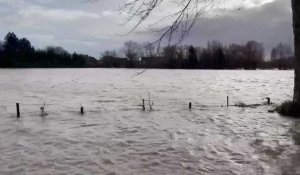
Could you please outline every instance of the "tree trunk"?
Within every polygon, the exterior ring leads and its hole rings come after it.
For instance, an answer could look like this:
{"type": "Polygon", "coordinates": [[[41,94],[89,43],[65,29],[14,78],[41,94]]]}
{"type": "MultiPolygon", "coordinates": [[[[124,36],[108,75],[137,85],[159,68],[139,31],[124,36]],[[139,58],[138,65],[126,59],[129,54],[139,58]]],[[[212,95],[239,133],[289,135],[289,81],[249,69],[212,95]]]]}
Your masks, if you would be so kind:
{"type": "Polygon", "coordinates": [[[293,101],[298,104],[300,105],[300,0],[292,0],[293,21],[294,40],[295,54],[295,71],[294,94],[293,101]]]}

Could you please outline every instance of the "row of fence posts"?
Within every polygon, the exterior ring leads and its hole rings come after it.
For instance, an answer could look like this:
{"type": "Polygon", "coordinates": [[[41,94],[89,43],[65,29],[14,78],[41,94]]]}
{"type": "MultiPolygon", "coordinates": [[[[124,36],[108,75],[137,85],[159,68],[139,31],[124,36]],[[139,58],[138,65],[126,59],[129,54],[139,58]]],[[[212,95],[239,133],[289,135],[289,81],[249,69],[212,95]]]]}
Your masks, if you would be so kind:
{"type": "MultiPolygon", "coordinates": [[[[229,96],[227,96],[227,107],[229,107],[229,96]]],[[[189,107],[190,111],[192,108],[192,104],[193,103],[189,102],[189,107]]]]}
{"type": "MultiPolygon", "coordinates": [[[[266,97],[267,101],[267,104],[270,105],[271,103],[271,99],[268,97],[266,97]]],[[[229,101],[229,96],[227,96],[227,107],[229,107],[230,106],[229,101]]],[[[189,102],[189,107],[190,111],[192,108],[192,104],[193,103],[189,102]]]]}
{"type": "Polygon", "coordinates": [[[16,103],[17,117],[18,118],[20,118],[20,112],[19,103],[16,103]]]}
{"type": "MultiPolygon", "coordinates": [[[[21,104],[17,103],[16,104],[17,118],[20,118],[20,105],[21,104]]],[[[145,100],[143,98],[142,100],[142,105],[141,105],[143,110],[146,110],[145,104],[145,100]]],[[[82,116],[85,112],[84,108],[82,105],[80,108],[80,113],[82,116]]],[[[271,104],[270,99],[269,97],[265,98],[267,99],[267,104],[271,104]]],[[[45,103],[43,107],[41,107],[41,110],[43,116],[45,105],[45,103]]],[[[227,96],[227,107],[229,107],[229,96],[227,96]]],[[[191,111],[192,107],[192,102],[189,102],[189,108],[191,111]]],[[[151,104],[150,107],[152,109],[151,107],[153,106],[151,104]]]]}
{"type": "MultiPolygon", "coordinates": [[[[143,110],[147,109],[145,107],[145,101],[146,100],[142,99],[142,106],[143,110]]],[[[227,96],[227,107],[229,107],[229,96],[227,96]]],[[[192,102],[189,102],[189,108],[191,111],[192,107],[192,102]]],[[[269,101],[270,97],[268,100],[268,103],[270,103],[270,99],[269,101]]]]}
{"type": "MultiPolygon", "coordinates": [[[[16,104],[17,118],[20,118],[21,114],[20,116],[20,105],[21,104],[17,103],[16,104]]],[[[44,116],[45,114],[45,110],[44,112],[45,108],[45,103],[44,106],[40,108],[41,112],[41,115],[44,116]]],[[[82,116],[85,112],[84,108],[82,105],[80,108],[80,113],[82,116]]]]}

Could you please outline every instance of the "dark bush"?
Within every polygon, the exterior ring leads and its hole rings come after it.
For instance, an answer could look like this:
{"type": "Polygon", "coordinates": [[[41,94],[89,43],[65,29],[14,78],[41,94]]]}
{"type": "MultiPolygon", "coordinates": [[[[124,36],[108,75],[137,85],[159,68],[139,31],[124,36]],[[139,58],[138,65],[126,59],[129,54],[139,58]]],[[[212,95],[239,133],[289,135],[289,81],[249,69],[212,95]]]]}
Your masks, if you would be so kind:
{"type": "Polygon", "coordinates": [[[286,101],[276,108],[276,111],[280,114],[284,116],[297,117],[297,118],[300,117],[300,105],[292,101],[286,101]]]}

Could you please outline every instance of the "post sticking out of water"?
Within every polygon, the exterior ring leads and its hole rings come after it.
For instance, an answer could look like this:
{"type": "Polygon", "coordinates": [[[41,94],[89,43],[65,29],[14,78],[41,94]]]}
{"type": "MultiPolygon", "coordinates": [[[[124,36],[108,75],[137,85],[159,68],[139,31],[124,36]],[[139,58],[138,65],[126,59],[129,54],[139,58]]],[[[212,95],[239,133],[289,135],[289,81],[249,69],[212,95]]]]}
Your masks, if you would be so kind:
{"type": "Polygon", "coordinates": [[[229,107],[229,96],[227,96],[227,107],[229,107]]]}
{"type": "Polygon", "coordinates": [[[83,106],[81,106],[80,111],[81,115],[85,114],[84,113],[84,109],[83,106]]]}
{"type": "Polygon", "coordinates": [[[143,110],[145,110],[145,100],[143,98],[142,103],[143,110]]]}
{"type": "Polygon", "coordinates": [[[189,109],[192,109],[192,104],[193,103],[189,102],[189,109]]]}
{"type": "Polygon", "coordinates": [[[265,98],[267,99],[267,104],[271,104],[270,98],[269,97],[265,98]]]}
{"type": "Polygon", "coordinates": [[[19,103],[16,103],[17,117],[18,118],[20,118],[20,112],[19,107],[19,103]]]}
{"type": "Polygon", "coordinates": [[[45,104],[46,106],[45,102],[41,108],[40,106],[41,114],[42,118],[43,117],[47,115],[45,112],[45,104]]]}

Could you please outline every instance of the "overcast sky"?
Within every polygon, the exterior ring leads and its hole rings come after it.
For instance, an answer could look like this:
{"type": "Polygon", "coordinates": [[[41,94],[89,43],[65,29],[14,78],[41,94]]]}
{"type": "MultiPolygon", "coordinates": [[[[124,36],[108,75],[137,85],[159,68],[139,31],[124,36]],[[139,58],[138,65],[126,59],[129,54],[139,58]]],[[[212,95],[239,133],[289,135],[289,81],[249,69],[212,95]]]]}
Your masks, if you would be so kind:
{"type": "MultiPolygon", "coordinates": [[[[139,42],[154,41],[156,37],[154,33],[150,32],[142,26],[130,35],[122,36],[119,34],[124,34],[130,29],[130,25],[125,26],[120,24],[126,19],[114,11],[121,5],[124,0],[0,0],[0,41],[9,31],[14,32],[20,37],[25,37],[29,39],[36,48],[44,48],[49,45],[60,46],[71,52],[76,52],[88,54],[99,58],[101,51],[121,48],[125,40],[135,40],[139,42]]],[[[207,41],[212,40],[219,40],[224,43],[244,43],[249,40],[255,40],[264,43],[267,51],[280,42],[283,42],[292,45],[293,41],[290,0],[228,0],[218,6],[220,8],[203,17],[194,27],[189,36],[184,43],[200,46],[206,46],[207,41]]],[[[167,10],[172,10],[172,5],[163,4],[162,8],[158,9],[157,13],[167,10]]]]}

